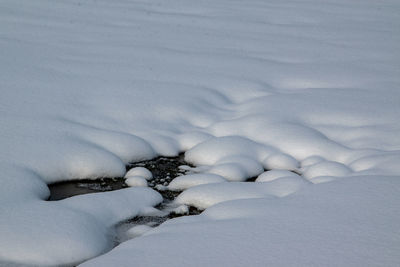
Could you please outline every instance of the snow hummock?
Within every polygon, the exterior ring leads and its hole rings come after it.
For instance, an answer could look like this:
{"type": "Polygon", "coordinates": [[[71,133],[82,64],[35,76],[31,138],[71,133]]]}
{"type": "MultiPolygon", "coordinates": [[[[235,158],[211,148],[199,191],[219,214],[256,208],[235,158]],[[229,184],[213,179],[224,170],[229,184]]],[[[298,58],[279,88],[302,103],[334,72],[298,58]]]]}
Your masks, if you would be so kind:
{"type": "Polygon", "coordinates": [[[152,227],[145,225],[137,225],[132,227],[126,231],[126,236],[130,238],[134,238],[142,235],[152,229],[152,227]]]}
{"type": "Polygon", "coordinates": [[[189,212],[189,207],[186,205],[181,205],[177,207],[172,210],[173,213],[180,215],[188,214],[189,212]]]}
{"type": "Polygon", "coordinates": [[[147,181],[144,177],[140,176],[129,176],[125,181],[126,184],[130,187],[141,186],[146,187],[148,185],[147,181]]]}
{"type": "Polygon", "coordinates": [[[243,156],[257,160],[261,158],[266,156],[270,152],[269,148],[243,137],[235,136],[227,136],[223,137],[219,137],[210,139],[195,146],[189,150],[185,154],[185,159],[186,161],[195,165],[212,165],[228,157],[235,156],[243,156]]]}
{"type": "Polygon", "coordinates": [[[296,177],[300,178],[301,177],[297,174],[293,172],[285,170],[272,170],[270,171],[266,171],[259,175],[255,181],[258,182],[268,182],[284,177],[296,177]]]}
{"type": "Polygon", "coordinates": [[[221,159],[208,170],[208,172],[220,175],[224,177],[230,181],[244,181],[249,178],[256,176],[264,171],[262,164],[256,160],[250,157],[246,156],[239,156],[228,156],[221,159]]]}
{"type": "Polygon", "coordinates": [[[169,214],[165,211],[163,211],[153,207],[143,207],[140,211],[138,215],[141,216],[150,216],[163,217],[169,214]]]}
{"type": "Polygon", "coordinates": [[[296,159],[291,156],[287,154],[281,153],[277,153],[267,157],[267,158],[263,160],[263,165],[265,169],[276,169],[291,170],[295,170],[299,167],[299,163],[296,159]]]}
{"type": "Polygon", "coordinates": [[[217,183],[226,182],[226,180],[222,176],[208,173],[200,173],[196,174],[191,174],[180,176],[172,180],[168,186],[168,189],[174,191],[182,191],[194,186],[201,185],[199,184],[217,183]]]}
{"type": "Polygon", "coordinates": [[[195,146],[185,153],[185,160],[195,165],[203,165],[203,172],[205,169],[209,173],[215,174],[223,177],[229,181],[244,181],[249,178],[256,176],[265,170],[259,160],[272,151],[271,148],[262,145],[245,138],[237,136],[226,136],[224,137],[218,137],[210,139],[195,146]]]}
{"type": "Polygon", "coordinates": [[[306,168],[303,173],[303,176],[309,179],[320,176],[342,176],[349,175],[352,171],[350,168],[345,165],[338,162],[330,161],[322,161],[324,162],[317,163],[307,167],[306,168]]]}
{"type": "Polygon", "coordinates": [[[153,176],[151,172],[146,168],[142,167],[135,167],[131,169],[125,174],[125,178],[128,178],[134,176],[139,176],[145,178],[147,180],[149,180],[153,178],[153,176]]]}
{"type": "Polygon", "coordinates": [[[212,135],[204,132],[200,132],[196,131],[197,132],[191,132],[185,133],[180,136],[179,137],[179,141],[181,148],[181,150],[186,151],[199,144],[213,137],[212,135]]]}
{"type": "Polygon", "coordinates": [[[301,167],[304,168],[315,164],[320,162],[325,161],[322,157],[318,156],[312,156],[308,157],[301,162],[301,167]]]}
{"type": "Polygon", "coordinates": [[[286,177],[269,182],[259,183],[238,182],[226,183],[217,183],[201,185],[187,189],[176,198],[175,203],[179,204],[183,204],[195,207],[202,210],[221,202],[238,199],[261,198],[283,197],[293,193],[308,185],[309,184],[302,179],[297,177],[286,177]]]}

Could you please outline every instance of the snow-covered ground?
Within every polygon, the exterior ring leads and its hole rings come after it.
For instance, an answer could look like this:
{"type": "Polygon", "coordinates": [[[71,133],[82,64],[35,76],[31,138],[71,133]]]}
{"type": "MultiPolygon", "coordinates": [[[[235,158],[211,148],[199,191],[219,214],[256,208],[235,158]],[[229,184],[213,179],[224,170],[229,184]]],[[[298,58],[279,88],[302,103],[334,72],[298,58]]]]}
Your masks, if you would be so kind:
{"type": "Polygon", "coordinates": [[[92,258],[84,266],[296,266],[400,266],[400,45],[400,2],[395,0],[284,0],[228,0],[150,0],[67,0],[0,0],[0,265],[74,265],[92,258]],[[172,156],[184,151],[187,161],[197,166],[191,176],[177,180],[171,189],[185,190],[176,200],[177,204],[208,208],[200,215],[173,219],[152,230],[130,231],[135,238],[98,257],[112,247],[113,225],[144,212],[161,201],[161,196],[150,188],[142,187],[74,197],[59,201],[46,201],[49,195],[48,183],[79,178],[124,177],[126,163],[152,158],[158,155],[172,156]],[[258,177],[255,183],[245,183],[246,178],[258,177]]]}

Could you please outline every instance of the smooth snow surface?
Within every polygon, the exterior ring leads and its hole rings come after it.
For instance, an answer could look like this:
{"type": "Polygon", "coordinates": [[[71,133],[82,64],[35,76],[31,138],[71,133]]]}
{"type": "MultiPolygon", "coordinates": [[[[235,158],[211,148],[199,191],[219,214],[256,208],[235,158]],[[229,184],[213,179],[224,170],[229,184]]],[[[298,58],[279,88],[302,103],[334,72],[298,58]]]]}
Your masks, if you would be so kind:
{"type": "Polygon", "coordinates": [[[122,244],[104,255],[87,262],[87,266],[298,266],[400,266],[399,212],[400,154],[400,2],[393,0],[308,0],[233,1],[221,0],[172,0],[98,1],[1,0],[0,8],[0,264],[30,264],[44,266],[74,265],[100,255],[112,247],[114,224],[147,211],[162,201],[161,196],[150,188],[130,188],[108,193],[101,193],[50,202],[48,183],[76,179],[125,176],[127,163],[185,152],[185,160],[196,166],[189,171],[201,175],[220,175],[226,182],[203,184],[208,178],[180,186],[184,190],[176,199],[183,209],[189,205],[207,209],[203,215],[175,219],[122,244]],[[263,174],[266,170],[294,171],[299,174],[254,183],[245,181],[263,174]]]}
{"type": "Polygon", "coordinates": [[[235,200],[221,203],[211,207],[200,215],[171,220],[145,235],[122,244],[111,252],[86,263],[81,266],[132,266],[132,262],[140,262],[141,266],[287,266],[396,266],[400,265],[399,252],[400,248],[399,243],[400,234],[398,230],[399,215],[398,206],[400,199],[398,177],[385,177],[359,176],[329,183],[306,187],[304,190],[284,198],[266,198],[235,200]],[[357,187],[357,194],[353,191],[357,187]]]}

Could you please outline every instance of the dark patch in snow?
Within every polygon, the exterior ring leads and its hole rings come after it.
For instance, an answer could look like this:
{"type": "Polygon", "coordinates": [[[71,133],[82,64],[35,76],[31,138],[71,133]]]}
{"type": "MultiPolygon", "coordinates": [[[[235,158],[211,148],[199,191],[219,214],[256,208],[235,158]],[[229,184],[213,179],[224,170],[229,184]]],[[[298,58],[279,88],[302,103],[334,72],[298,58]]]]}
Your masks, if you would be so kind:
{"type": "Polygon", "coordinates": [[[248,178],[245,182],[255,182],[255,181],[257,178],[257,176],[253,176],[255,177],[248,178]]]}
{"type": "Polygon", "coordinates": [[[103,178],[95,180],[84,179],[82,180],[74,180],[49,184],[48,186],[50,190],[50,196],[48,200],[52,201],[59,200],[78,195],[86,194],[91,193],[111,191],[126,188],[127,186],[124,181],[124,179],[120,177],[121,178],[103,178]]]}
{"type": "MultiPolygon", "coordinates": [[[[190,215],[199,215],[201,211],[193,207],[188,207],[187,213],[175,213],[174,209],[171,205],[174,199],[178,196],[180,192],[166,190],[170,182],[177,177],[188,173],[188,167],[194,167],[184,161],[184,155],[183,153],[175,157],[158,157],[153,159],[127,164],[126,171],[136,167],[144,167],[152,173],[153,178],[148,181],[148,186],[159,192],[163,197],[163,202],[154,208],[160,209],[161,216],[138,216],[120,223],[116,227],[116,236],[114,242],[115,246],[129,238],[124,234],[129,228],[140,225],[145,225],[151,227],[156,227],[168,220],[178,217],[190,215]],[[186,168],[179,168],[184,165],[186,168]]],[[[48,185],[51,193],[49,201],[59,200],[78,195],[91,193],[102,192],[117,190],[128,187],[125,183],[125,179],[121,177],[116,178],[102,178],[94,180],[86,179],[79,180],[79,179],[55,183],[48,185]]]]}
{"type": "MultiPolygon", "coordinates": [[[[197,209],[193,207],[189,207],[188,213],[184,214],[177,214],[173,211],[169,211],[165,216],[138,216],[120,223],[116,227],[116,232],[114,242],[114,246],[116,246],[123,242],[124,242],[130,239],[126,234],[126,231],[131,228],[136,226],[145,225],[153,228],[157,227],[166,221],[175,218],[184,216],[195,215],[199,215],[202,211],[197,209]]],[[[171,208],[167,206],[170,201],[164,199],[164,202],[155,207],[156,208],[162,211],[166,211],[171,208]]]]}
{"type": "Polygon", "coordinates": [[[152,179],[148,181],[149,186],[160,193],[163,197],[163,202],[155,207],[161,211],[165,212],[165,216],[138,216],[120,223],[116,226],[117,230],[117,234],[115,244],[116,245],[128,239],[124,234],[125,231],[132,227],[140,225],[146,225],[152,227],[156,227],[168,220],[173,218],[190,215],[197,215],[201,213],[201,211],[193,207],[189,207],[188,213],[180,214],[176,214],[170,206],[171,202],[181,193],[167,190],[160,190],[157,186],[166,186],[176,177],[186,174],[188,171],[183,168],[178,167],[183,165],[193,167],[193,166],[184,161],[184,155],[183,153],[176,157],[160,157],[150,160],[143,161],[130,164],[127,167],[127,171],[135,167],[145,167],[152,173],[153,177],[152,179]]]}
{"type": "MultiPolygon", "coordinates": [[[[184,165],[188,165],[184,160],[184,154],[182,153],[176,157],[158,157],[154,159],[128,164],[126,167],[127,171],[135,167],[144,167],[151,171],[154,177],[148,182],[149,186],[162,194],[165,199],[172,200],[178,195],[178,193],[169,191],[162,191],[155,188],[158,186],[166,186],[175,178],[186,173],[187,171],[180,169],[179,166],[184,165]]],[[[78,179],[50,184],[48,186],[50,190],[50,196],[48,200],[52,201],[59,200],[78,195],[91,193],[102,192],[117,190],[128,187],[125,183],[125,179],[121,177],[115,178],[102,178],[94,180],[86,179],[78,179]]]]}
{"type": "Polygon", "coordinates": [[[154,159],[133,163],[127,165],[127,171],[135,167],[143,167],[149,170],[153,174],[153,178],[148,181],[148,186],[158,191],[162,194],[165,199],[173,200],[178,194],[170,191],[163,191],[156,189],[157,185],[166,186],[175,178],[179,176],[183,175],[188,172],[178,167],[184,165],[190,165],[184,161],[184,154],[182,153],[176,157],[158,157],[154,159]]]}

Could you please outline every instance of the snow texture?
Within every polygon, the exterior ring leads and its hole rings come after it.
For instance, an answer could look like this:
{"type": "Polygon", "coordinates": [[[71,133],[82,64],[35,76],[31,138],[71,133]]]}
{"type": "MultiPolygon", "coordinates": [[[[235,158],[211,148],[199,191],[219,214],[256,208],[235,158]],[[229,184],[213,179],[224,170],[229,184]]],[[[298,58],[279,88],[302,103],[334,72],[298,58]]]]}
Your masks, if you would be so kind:
{"type": "Polygon", "coordinates": [[[27,264],[45,266],[75,265],[95,257],[83,265],[93,266],[206,266],[400,266],[399,212],[400,160],[400,2],[393,0],[326,0],[322,1],[258,0],[239,1],[217,0],[57,1],[1,0],[0,8],[0,265],[27,264]],[[221,175],[227,182],[195,185],[183,191],[177,198],[178,204],[207,208],[202,215],[173,219],[155,229],[122,244],[100,257],[112,247],[113,229],[120,222],[147,211],[162,201],[161,196],[151,188],[139,187],[75,197],[58,201],[47,201],[50,193],[47,184],[68,180],[125,177],[127,164],[160,156],[176,156],[185,151],[185,159],[196,166],[191,172],[203,175],[221,175]],[[269,182],[242,182],[268,171],[294,171],[300,175],[281,176],[269,182]]]}

